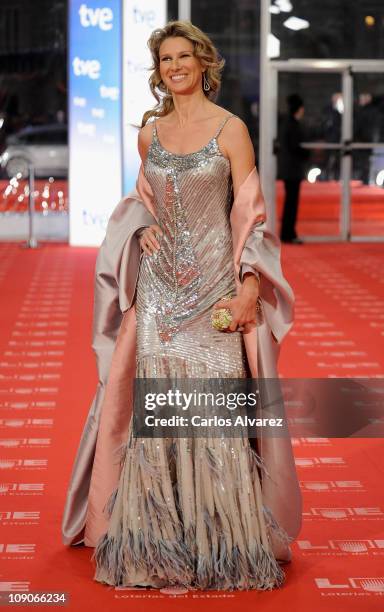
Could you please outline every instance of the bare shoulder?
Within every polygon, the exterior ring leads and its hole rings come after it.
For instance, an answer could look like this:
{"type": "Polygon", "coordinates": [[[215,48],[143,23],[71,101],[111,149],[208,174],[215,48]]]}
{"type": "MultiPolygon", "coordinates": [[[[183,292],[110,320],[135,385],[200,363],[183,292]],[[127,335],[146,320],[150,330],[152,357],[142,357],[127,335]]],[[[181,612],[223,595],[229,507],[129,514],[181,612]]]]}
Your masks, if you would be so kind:
{"type": "Polygon", "coordinates": [[[149,147],[151,143],[152,137],[152,131],[153,127],[151,122],[148,123],[139,130],[138,137],[138,147],[139,153],[143,161],[146,159],[149,147]]]}
{"type": "Polygon", "coordinates": [[[252,143],[247,126],[243,120],[237,116],[233,116],[230,120],[227,121],[220,135],[219,143],[224,155],[230,159],[234,157],[242,156],[245,154],[252,157],[254,152],[252,143]]]}
{"type": "Polygon", "coordinates": [[[249,138],[249,133],[248,128],[244,121],[239,117],[235,115],[228,121],[223,131],[223,135],[227,135],[228,139],[242,140],[249,138]]]}

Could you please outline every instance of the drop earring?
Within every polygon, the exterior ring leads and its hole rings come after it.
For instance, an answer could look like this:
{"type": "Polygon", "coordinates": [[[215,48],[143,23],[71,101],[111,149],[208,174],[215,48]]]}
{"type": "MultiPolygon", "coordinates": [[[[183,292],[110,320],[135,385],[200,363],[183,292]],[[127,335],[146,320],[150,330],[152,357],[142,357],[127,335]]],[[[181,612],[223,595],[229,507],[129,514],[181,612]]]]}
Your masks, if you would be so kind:
{"type": "Polygon", "coordinates": [[[208,80],[206,76],[206,72],[203,72],[203,87],[204,91],[209,91],[211,88],[208,80]]]}

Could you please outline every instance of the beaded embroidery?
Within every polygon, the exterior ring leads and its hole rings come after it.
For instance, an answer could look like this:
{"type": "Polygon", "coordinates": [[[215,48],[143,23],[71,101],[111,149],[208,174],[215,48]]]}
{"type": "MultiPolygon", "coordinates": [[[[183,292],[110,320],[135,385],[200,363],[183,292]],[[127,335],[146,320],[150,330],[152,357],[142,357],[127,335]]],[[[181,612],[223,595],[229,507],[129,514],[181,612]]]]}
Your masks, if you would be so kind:
{"type": "Polygon", "coordinates": [[[193,248],[190,231],[184,214],[180,192],[180,175],[186,171],[206,166],[214,158],[218,156],[225,159],[220,150],[217,142],[217,138],[231,114],[222,123],[213,138],[203,147],[198,151],[186,154],[175,154],[163,148],[158,137],[155,122],[153,129],[153,138],[148,153],[146,164],[152,163],[166,171],[165,193],[163,205],[159,207],[159,223],[164,232],[160,250],[151,257],[153,264],[156,268],[159,281],[158,285],[154,289],[156,296],[156,305],[154,313],[160,341],[165,344],[169,343],[180,328],[182,322],[190,316],[199,303],[200,271],[197,259],[193,248]]]}

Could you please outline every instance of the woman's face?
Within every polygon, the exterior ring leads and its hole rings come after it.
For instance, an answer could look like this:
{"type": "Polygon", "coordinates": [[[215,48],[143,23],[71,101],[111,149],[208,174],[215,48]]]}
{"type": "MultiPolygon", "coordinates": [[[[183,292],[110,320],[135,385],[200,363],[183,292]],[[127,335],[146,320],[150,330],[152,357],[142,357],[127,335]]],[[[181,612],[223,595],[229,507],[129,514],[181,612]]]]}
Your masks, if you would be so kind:
{"type": "Polygon", "coordinates": [[[202,87],[202,73],[204,70],[199,60],[194,54],[194,47],[192,42],[185,38],[181,37],[171,37],[164,40],[159,49],[160,73],[163,82],[170,92],[176,94],[188,94],[202,87]]]}

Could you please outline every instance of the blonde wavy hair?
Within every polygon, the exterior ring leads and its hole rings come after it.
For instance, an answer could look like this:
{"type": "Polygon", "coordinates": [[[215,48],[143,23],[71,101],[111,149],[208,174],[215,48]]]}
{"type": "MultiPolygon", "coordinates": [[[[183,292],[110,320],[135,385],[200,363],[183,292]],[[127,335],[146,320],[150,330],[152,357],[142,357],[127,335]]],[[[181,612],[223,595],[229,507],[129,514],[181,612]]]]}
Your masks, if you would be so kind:
{"type": "Polygon", "coordinates": [[[190,41],[194,47],[194,54],[200,61],[203,67],[207,67],[205,74],[210,86],[209,92],[202,89],[205,96],[211,100],[215,100],[219,92],[221,83],[221,73],[226,61],[219,54],[213,43],[207,35],[189,21],[179,21],[168,22],[164,28],[154,30],[151,35],[147,43],[151,53],[153,64],[150,69],[153,71],[149,79],[149,85],[152,93],[157,101],[157,105],[152,109],[145,112],[142,119],[141,127],[143,127],[151,117],[163,117],[169,114],[174,108],[172,94],[168,93],[160,74],[160,63],[159,52],[161,44],[168,38],[173,37],[182,37],[190,41]]]}

